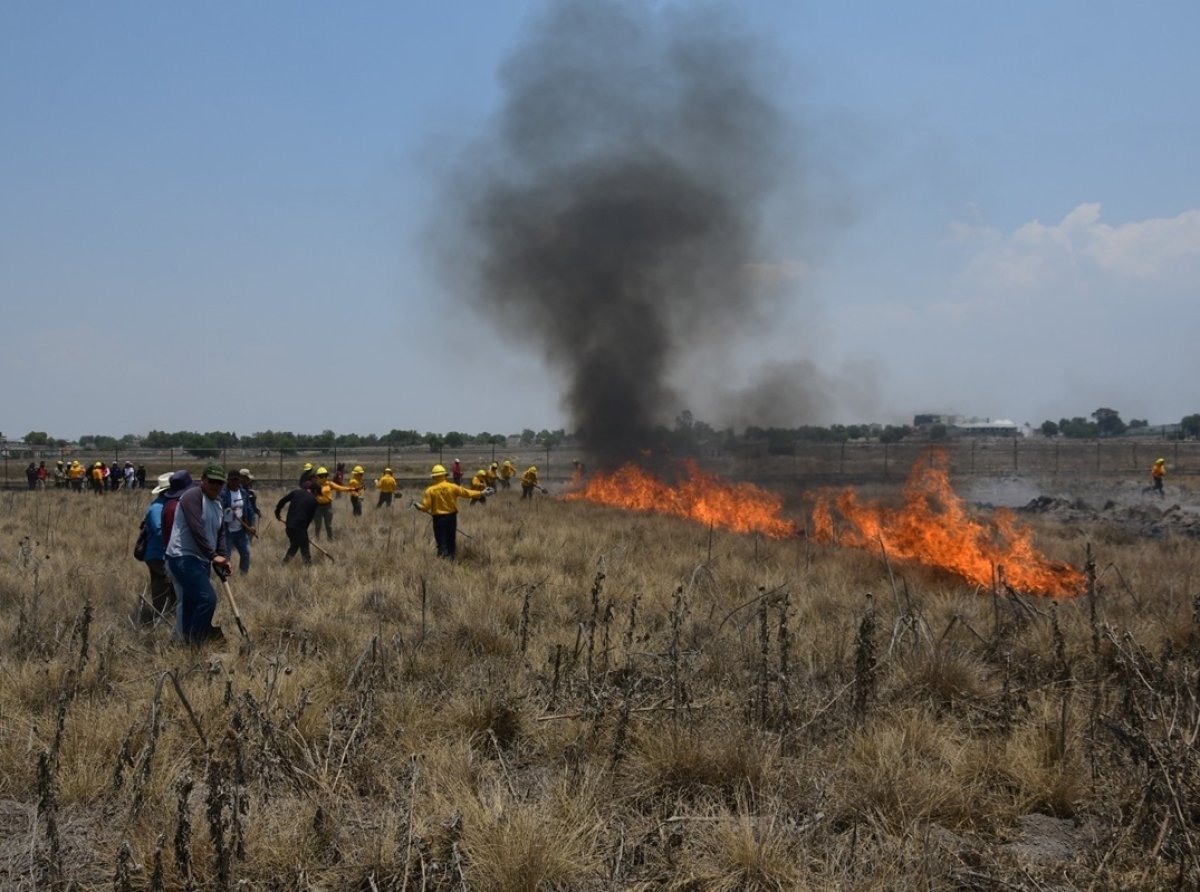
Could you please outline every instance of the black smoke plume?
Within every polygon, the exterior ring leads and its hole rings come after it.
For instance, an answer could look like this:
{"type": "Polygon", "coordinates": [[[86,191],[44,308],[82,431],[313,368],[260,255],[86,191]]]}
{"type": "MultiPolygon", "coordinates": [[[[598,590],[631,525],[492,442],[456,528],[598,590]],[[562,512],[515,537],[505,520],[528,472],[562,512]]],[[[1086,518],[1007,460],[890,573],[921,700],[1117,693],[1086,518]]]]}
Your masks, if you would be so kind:
{"type": "Polygon", "coordinates": [[[771,53],[735,23],[729,8],[707,4],[676,6],[613,0],[559,0],[543,7],[500,72],[504,99],[494,130],[455,181],[454,207],[461,213],[472,296],[526,344],[539,351],[568,378],[563,400],[586,447],[603,465],[635,456],[649,443],[652,428],[681,409],[669,382],[679,356],[693,349],[721,350],[722,334],[734,332],[757,313],[753,265],[764,204],[786,164],[783,121],[768,89],[771,53]]]}

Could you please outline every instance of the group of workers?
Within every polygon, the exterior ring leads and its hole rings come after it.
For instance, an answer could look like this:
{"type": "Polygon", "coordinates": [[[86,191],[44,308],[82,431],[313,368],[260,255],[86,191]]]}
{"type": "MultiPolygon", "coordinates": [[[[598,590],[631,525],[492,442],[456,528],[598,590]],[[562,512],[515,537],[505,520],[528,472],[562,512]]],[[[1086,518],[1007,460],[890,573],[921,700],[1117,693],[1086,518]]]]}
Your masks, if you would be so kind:
{"type": "Polygon", "coordinates": [[[31,461],[25,470],[29,490],[44,489],[52,478],[55,488],[69,488],[82,493],[87,487],[100,496],[109,491],[115,491],[123,487],[130,490],[145,486],[146,468],[142,465],[134,466],[131,461],[125,461],[123,466],[114,460],[110,465],[98,460],[89,468],[77,460],[72,460],[68,463],[61,459],[56,462],[52,477],[43,460],[36,465],[31,461]]]}
{"type": "MultiPolygon", "coordinates": [[[[333,539],[332,515],[334,498],[341,492],[349,493],[354,515],[360,517],[365,489],[364,470],[360,464],[353,467],[348,483],[343,484],[331,479],[327,468],[306,463],[295,488],[284,495],[275,506],[274,515],[284,526],[290,544],[282,562],[286,563],[298,554],[306,564],[311,564],[311,545],[309,527],[313,527],[313,539],[319,539],[323,528],[329,541],[333,539]]],[[[454,483],[446,479],[452,474],[441,464],[434,465],[431,474],[432,484],[426,488],[421,502],[412,501],[412,506],[432,515],[437,555],[451,559],[455,556],[457,502],[460,497],[482,502],[495,491],[495,483],[509,489],[516,471],[511,461],[493,462],[488,469],[481,469],[473,476],[470,487],[461,486],[461,462],[455,460],[454,483]]],[[[379,493],[375,508],[391,507],[399,487],[391,468],[387,467],[373,483],[379,493]]],[[[537,468],[531,465],[521,477],[523,498],[531,498],[535,489],[545,490],[540,485],[537,468]]]]}
{"type": "MultiPolygon", "coordinates": [[[[225,637],[212,623],[218,597],[211,576],[214,572],[224,586],[232,570],[231,558],[236,552],[240,574],[250,573],[252,540],[258,533],[259,512],[254,476],[247,467],[226,473],[218,464],[209,462],[196,482],[187,469],[160,474],[151,493],[155,497],[144,514],[134,556],[146,564],[150,583],[139,597],[133,619],[140,626],[150,626],[160,619],[172,624],[178,641],[194,644],[225,637]]],[[[332,478],[327,468],[306,463],[297,484],[277,502],[272,515],[283,524],[289,543],[282,561],[287,564],[298,552],[306,564],[311,564],[309,528],[315,526],[313,537],[333,539],[333,501],[339,493],[348,493],[354,516],[361,516],[366,489],[364,467],[355,465],[344,483],[332,478]]],[[[411,506],[431,516],[437,556],[453,560],[456,554],[458,500],[482,503],[496,491],[494,483],[508,489],[517,473],[510,460],[476,472],[469,487],[450,481],[447,469],[441,463],[434,465],[420,501],[411,501],[411,506]]],[[[376,508],[391,507],[400,487],[390,467],[373,481],[378,494],[376,508]]],[[[544,491],[535,465],[520,475],[523,499],[532,498],[534,490],[544,491]]],[[[75,463],[79,470],[70,479],[85,480],[84,467],[75,463]]],[[[88,478],[102,481],[98,462],[88,478]]]]}
{"type": "MultiPolygon", "coordinates": [[[[457,521],[457,504],[459,499],[466,498],[472,503],[486,501],[486,497],[495,492],[495,483],[499,482],[503,488],[510,488],[515,469],[507,459],[499,468],[495,462],[487,469],[481,469],[473,476],[470,487],[464,487],[457,481],[449,482],[446,468],[441,463],[433,465],[430,475],[432,482],[424,491],[421,501],[412,505],[431,516],[434,536],[438,556],[451,559],[456,555],[457,521]]],[[[522,476],[522,498],[531,498],[534,489],[545,491],[540,485],[537,468],[531,465],[522,476]]],[[[461,479],[460,463],[456,459],[456,478],[461,479]]]]}

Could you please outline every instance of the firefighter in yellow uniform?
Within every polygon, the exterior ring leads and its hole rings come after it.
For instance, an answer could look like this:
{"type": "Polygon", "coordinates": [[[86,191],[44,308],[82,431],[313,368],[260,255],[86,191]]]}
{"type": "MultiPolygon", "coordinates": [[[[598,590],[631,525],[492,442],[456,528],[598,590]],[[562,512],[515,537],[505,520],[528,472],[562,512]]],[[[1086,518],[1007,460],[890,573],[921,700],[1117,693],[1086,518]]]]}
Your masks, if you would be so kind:
{"type": "Polygon", "coordinates": [[[481,491],[487,488],[487,472],[483,469],[479,469],[472,477],[470,488],[477,491],[481,491]]]}
{"type": "Polygon", "coordinates": [[[421,503],[412,503],[420,510],[431,515],[438,557],[453,559],[456,553],[457,506],[458,498],[483,501],[490,492],[486,489],[480,490],[468,489],[448,481],[446,469],[440,464],[433,466],[431,473],[432,484],[425,489],[421,503]]]}
{"type": "Polygon", "coordinates": [[[362,516],[362,503],[365,490],[364,476],[365,472],[361,465],[355,465],[352,470],[348,485],[350,492],[350,498],[352,506],[353,516],[362,516]]]}
{"type": "Polygon", "coordinates": [[[1153,488],[1161,498],[1164,497],[1165,459],[1161,458],[1156,460],[1151,472],[1153,488]]]}
{"type": "Polygon", "coordinates": [[[487,487],[494,489],[499,476],[499,466],[497,462],[493,461],[489,467],[485,472],[485,482],[487,487]]]}
{"type": "Polygon", "coordinates": [[[94,464],[90,474],[92,488],[96,495],[105,495],[105,486],[103,466],[103,462],[97,461],[94,464]]]}
{"type": "Polygon", "coordinates": [[[397,482],[392,473],[392,469],[389,467],[384,469],[382,476],[375,481],[375,485],[379,492],[379,497],[376,506],[377,509],[385,505],[391,508],[394,495],[397,490],[397,482]]]}
{"type": "Polygon", "coordinates": [[[541,489],[539,482],[538,472],[536,466],[530,466],[522,476],[522,499],[532,499],[532,493],[535,488],[541,489]]]}
{"type": "Polygon", "coordinates": [[[516,473],[515,468],[510,460],[506,459],[500,467],[499,477],[502,488],[507,489],[511,489],[511,479],[516,473]]]}
{"type": "Polygon", "coordinates": [[[85,470],[78,460],[73,459],[67,472],[71,488],[77,492],[83,492],[85,475],[85,470]]]}
{"type": "Polygon", "coordinates": [[[328,540],[333,541],[332,519],[334,491],[349,492],[351,488],[329,480],[328,471],[325,467],[320,467],[315,470],[314,484],[311,490],[317,504],[313,525],[314,531],[313,539],[319,539],[322,524],[324,524],[328,540]]]}

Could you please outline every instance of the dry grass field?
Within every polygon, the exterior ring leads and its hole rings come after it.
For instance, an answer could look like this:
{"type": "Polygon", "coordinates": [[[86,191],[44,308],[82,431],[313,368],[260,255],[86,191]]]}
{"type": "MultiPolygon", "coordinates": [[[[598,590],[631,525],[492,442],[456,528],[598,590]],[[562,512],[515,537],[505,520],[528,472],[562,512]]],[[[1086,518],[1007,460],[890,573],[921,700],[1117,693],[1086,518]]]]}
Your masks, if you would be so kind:
{"type": "MultiPolygon", "coordinates": [[[[714,531],[690,522],[544,497],[524,504],[513,490],[461,511],[460,558],[452,564],[435,559],[428,518],[400,506],[352,518],[347,499],[336,503],[334,561],[279,566],[286,540],[278,522],[264,523],[249,577],[232,579],[254,646],[243,650],[224,600],[217,611],[228,641],[200,651],[172,646],[166,627],[140,632],[128,620],[147,575],[130,553],[148,494],[79,495],[55,492],[0,494],[0,889],[655,890],[1196,888],[1200,880],[1199,544],[1192,538],[1143,539],[1124,531],[1034,519],[1041,549],[1082,569],[1094,554],[1093,591],[1060,602],[969,585],[941,572],[862,550],[714,531]]],[[[792,492],[788,508],[803,525],[805,502],[792,492]]],[[[265,489],[259,503],[269,508],[280,492],[265,489]]]]}

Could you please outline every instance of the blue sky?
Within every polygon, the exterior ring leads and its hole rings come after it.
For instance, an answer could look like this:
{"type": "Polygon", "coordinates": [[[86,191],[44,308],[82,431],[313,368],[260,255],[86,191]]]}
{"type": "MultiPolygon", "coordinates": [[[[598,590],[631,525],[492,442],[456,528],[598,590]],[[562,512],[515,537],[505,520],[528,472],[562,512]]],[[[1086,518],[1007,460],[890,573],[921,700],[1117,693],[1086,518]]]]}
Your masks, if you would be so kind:
{"type": "MultiPolygon", "coordinates": [[[[0,430],[13,437],[35,428],[59,436],[193,429],[385,432],[391,429],[502,431],[570,425],[559,403],[562,382],[534,345],[507,337],[488,318],[457,303],[429,264],[428,225],[445,193],[437,187],[446,171],[489,126],[502,99],[496,75],[540,3],[0,3],[0,287],[5,325],[0,430]]],[[[1200,3],[1028,2],[799,3],[746,0],[736,6],[748,27],[774,41],[780,103],[800,127],[805,209],[775,208],[765,266],[777,271],[789,293],[766,325],[729,333],[722,355],[689,356],[678,372],[681,405],[717,423],[736,419],[716,394],[753,379],[764,364],[812,363],[803,386],[821,391],[808,416],[766,419],[770,424],[907,419],[916,411],[956,412],[1038,423],[1107,406],[1161,423],[1199,410],[1200,252],[1200,104],[1195,101],[1200,3]]]]}

